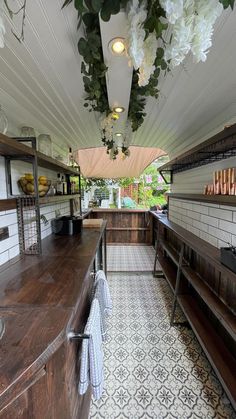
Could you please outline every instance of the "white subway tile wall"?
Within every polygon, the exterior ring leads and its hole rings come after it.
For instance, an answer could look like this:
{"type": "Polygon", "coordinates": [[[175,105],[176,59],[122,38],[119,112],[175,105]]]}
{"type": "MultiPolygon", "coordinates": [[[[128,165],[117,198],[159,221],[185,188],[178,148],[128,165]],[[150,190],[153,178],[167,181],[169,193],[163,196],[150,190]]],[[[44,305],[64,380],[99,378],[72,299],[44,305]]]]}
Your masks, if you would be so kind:
{"type": "MultiPolygon", "coordinates": [[[[0,211],[0,227],[9,227],[9,238],[2,241],[0,241],[0,265],[5,263],[19,254],[19,240],[17,219],[16,210],[12,210],[8,211],[0,211]]],[[[70,208],[69,201],[60,203],[42,206],[40,209],[40,215],[44,216],[41,220],[41,235],[42,239],[52,234],[51,221],[55,216],[55,211],[59,211],[61,216],[64,215],[68,215],[70,212],[70,208]]]]}
{"type": "Polygon", "coordinates": [[[169,198],[169,220],[179,225],[218,248],[226,246],[226,247],[230,244],[236,246],[236,207],[233,207],[215,204],[202,203],[195,201],[188,201],[181,199],[169,198]]]}

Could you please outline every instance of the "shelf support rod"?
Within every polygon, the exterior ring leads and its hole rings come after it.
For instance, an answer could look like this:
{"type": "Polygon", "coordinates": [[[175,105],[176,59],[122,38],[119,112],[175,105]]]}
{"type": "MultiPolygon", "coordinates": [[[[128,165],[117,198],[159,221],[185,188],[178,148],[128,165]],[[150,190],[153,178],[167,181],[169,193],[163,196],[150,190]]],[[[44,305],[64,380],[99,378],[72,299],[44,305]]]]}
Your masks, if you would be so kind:
{"type": "Polygon", "coordinates": [[[182,266],[183,262],[184,250],[185,246],[184,241],[181,246],[178,268],[176,278],[176,284],[175,288],[173,305],[172,310],[170,324],[172,327],[174,324],[174,318],[176,309],[177,301],[177,297],[179,293],[180,280],[181,276],[182,266]]]}

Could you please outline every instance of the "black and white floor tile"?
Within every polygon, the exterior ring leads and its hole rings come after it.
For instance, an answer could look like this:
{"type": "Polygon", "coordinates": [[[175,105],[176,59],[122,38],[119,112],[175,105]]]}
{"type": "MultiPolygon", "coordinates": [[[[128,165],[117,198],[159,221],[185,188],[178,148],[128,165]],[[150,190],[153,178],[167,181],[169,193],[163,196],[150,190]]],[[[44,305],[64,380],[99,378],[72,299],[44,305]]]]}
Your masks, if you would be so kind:
{"type": "MultiPolygon", "coordinates": [[[[105,382],[103,395],[100,401],[92,402],[89,419],[188,419],[210,418],[223,419],[235,419],[236,415],[216,376],[197,341],[191,329],[184,327],[170,327],[169,321],[171,305],[173,296],[165,279],[154,278],[148,273],[109,273],[108,278],[114,305],[113,314],[109,319],[108,338],[104,346],[105,364],[105,382]]],[[[183,317],[179,309],[178,316],[183,317]]]]}
{"type": "MultiPolygon", "coordinates": [[[[107,245],[107,270],[110,272],[125,272],[129,271],[138,272],[149,271],[150,273],[153,269],[155,255],[155,251],[152,246],[148,246],[142,245],[138,246],[132,245],[134,246],[107,245]]],[[[160,268],[157,261],[157,269],[161,269],[160,268]]]]}

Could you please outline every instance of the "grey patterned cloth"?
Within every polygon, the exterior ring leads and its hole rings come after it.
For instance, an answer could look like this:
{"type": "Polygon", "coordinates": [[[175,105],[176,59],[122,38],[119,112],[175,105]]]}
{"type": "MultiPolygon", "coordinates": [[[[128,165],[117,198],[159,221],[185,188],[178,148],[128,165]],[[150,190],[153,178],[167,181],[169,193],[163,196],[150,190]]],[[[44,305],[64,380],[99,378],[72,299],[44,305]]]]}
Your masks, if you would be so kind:
{"type": "Polygon", "coordinates": [[[106,319],[107,315],[111,315],[112,311],[112,302],[111,298],[108,284],[104,271],[100,270],[96,273],[95,282],[95,298],[97,298],[99,303],[101,316],[101,325],[102,341],[106,340],[106,332],[107,328],[106,323],[106,319]]]}
{"type": "Polygon", "coordinates": [[[98,300],[94,297],[91,307],[89,318],[85,328],[84,333],[89,335],[91,337],[88,339],[84,339],[82,343],[81,365],[80,368],[79,394],[84,394],[90,384],[92,388],[92,394],[96,400],[100,398],[102,394],[103,388],[103,351],[102,346],[101,323],[100,309],[98,300]]]}

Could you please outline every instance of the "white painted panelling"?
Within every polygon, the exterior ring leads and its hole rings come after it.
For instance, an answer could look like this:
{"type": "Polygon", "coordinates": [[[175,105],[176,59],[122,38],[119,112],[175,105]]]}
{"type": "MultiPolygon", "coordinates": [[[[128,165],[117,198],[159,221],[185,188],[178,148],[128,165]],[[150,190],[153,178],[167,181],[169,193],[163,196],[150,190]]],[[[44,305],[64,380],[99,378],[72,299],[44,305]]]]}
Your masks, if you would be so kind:
{"type": "Polygon", "coordinates": [[[173,179],[173,183],[171,186],[171,191],[174,193],[193,193],[198,194],[198,193],[202,194],[204,190],[204,185],[213,183],[213,172],[219,170],[231,167],[236,167],[236,157],[231,158],[210,164],[198,167],[198,168],[182,172],[174,175],[173,179]]]}
{"type": "Polygon", "coordinates": [[[229,243],[236,246],[236,218],[232,215],[235,214],[235,207],[226,206],[221,208],[217,205],[205,203],[200,203],[196,201],[187,201],[183,199],[177,199],[169,197],[169,219],[197,236],[219,248],[224,246],[228,247],[229,243]],[[191,209],[186,210],[186,206],[191,209]]]}
{"type": "MultiPolygon", "coordinates": [[[[78,39],[83,33],[83,26],[77,31],[77,12],[72,4],[61,11],[63,0],[57,1],[40,0],[27,2],[25,33],[25,41],[20,44],[11,33],[11,27],[18,32],[20,28],[20,17],[15,15],[13,21],[6,15],[6,46],[0,52],[0,91],[1,103],[12,126],[19,130],[22,125],[33,126],[38,133],[49,133],[57,144],[71,146],[75,149],[101,145],[98,118],[93,112],[89,113],[83,106],[85,96],[81,72],[81,59],[77,50],[78,39]]],[[[230,122],[236,122],[235,69],[236,65],[235,26],[236,8],[232,13],[229,7],[216,23],[212,46],[205,63],[193,64],[192,57],[187,57],[183,64],[161,79],[159,85],[160,97],[157,101],[151,98],[147,100],[146,112],[147,116],[143,125],[133,136],[132,143],[143,146],[158,147],[166,151],[172,157],[178,155],[222,129],[223,125],[230,122]]],[[[125,87],[125,83],[119,83],[119,92],[125,87]]],[[[106,39],[109,39],[109,23],[107,29],[106,39]]]]}

